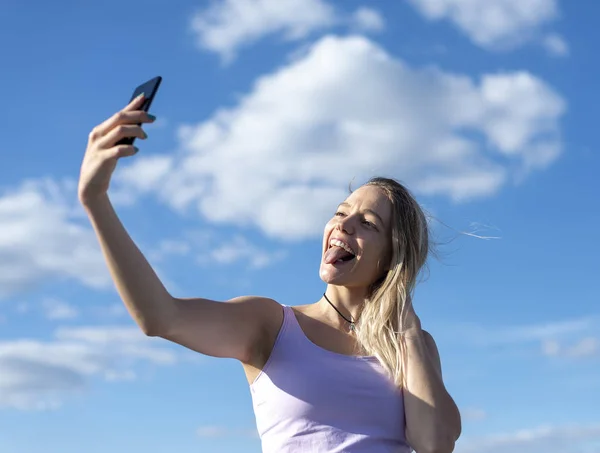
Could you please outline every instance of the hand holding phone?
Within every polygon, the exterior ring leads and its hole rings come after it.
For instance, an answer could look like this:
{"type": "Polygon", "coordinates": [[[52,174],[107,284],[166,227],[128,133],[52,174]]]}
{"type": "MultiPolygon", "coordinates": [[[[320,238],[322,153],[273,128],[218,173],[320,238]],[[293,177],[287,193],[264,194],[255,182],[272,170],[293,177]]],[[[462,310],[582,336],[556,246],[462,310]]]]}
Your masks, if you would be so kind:
{"type": "Polygon", "coordinates": [[[143,139],[147,137],[141,126],[145,123],[152,123],[155,119],[147,113],[159,87],[161,80],[159,76],[136,88],[129,104],[124,108],[93,128],[89,135],[88,143],[81,167],[78,188],[79,199],[82,204],[89,207],[106,196],[112,175],[120,158],[131,156],[137,153],[138,149],[132,145],[136,137],[143,139]],[[143,92],[144,96],[140,96],[143,92]]]}
{"type": "MultiPolygon", "coordinates": [[[[162,76],[158,76],[138,86],[134,91],[131,97],[130,102],[137,98],[140,94],[144,93],[144,101],[139,109],[145,112],[148,112],[156,94],[160,85],[162,81],[162,76]]],[[[115,145],[132,145],[135,140],[135,137],[127,137],[118,141],[115,145]]],[[[139,125],[142,123],[138,123],[138,127],[139,125]]]]}

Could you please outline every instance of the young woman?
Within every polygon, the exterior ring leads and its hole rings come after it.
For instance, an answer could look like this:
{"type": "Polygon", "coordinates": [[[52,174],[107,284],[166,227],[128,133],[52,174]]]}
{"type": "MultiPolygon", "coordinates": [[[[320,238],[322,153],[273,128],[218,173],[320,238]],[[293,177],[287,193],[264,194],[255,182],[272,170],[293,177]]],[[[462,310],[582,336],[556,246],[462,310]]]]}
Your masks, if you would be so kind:
{"type": "Polygon", "coordinates": [[[164,338],[206,355],[239,359],[242,364],[250,386],[257,425],[265,452],[408,452],[412,448],[418,453],[451,453],[462,429],[459,411],[444,386],[438,352],[433,338],[422,329],[411,300],[417,277],[426,260],[429,248],[427,220],[417,202],[403,186],[391,179],[375,178],[353,192],[339,207],[325,227],[320,277],[327,285],[324,295],[316,303],[291,307],[263,297],[247,296],[221,302],[200,298],[182,299],[171,296],[123,227],[107,195],[110,179],[119,158],[133,155],[137,150],[132,146],[115,144],[123,137],[147,138],[139,123],[151,123],[154,118],[140,110],[142,96],[92,130],[81,168],[78,194],[94,229],[117,289],[129,312],[145,334],[164,338]]]}

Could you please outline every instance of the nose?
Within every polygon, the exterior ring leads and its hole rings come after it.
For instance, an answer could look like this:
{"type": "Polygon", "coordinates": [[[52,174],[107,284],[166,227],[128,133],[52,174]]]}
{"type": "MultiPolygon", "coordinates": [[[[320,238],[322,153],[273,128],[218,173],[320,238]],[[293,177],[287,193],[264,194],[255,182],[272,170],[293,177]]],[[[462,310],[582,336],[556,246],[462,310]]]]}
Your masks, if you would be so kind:
{"type": "Polygon", "coordinates": [[[352,216],[350,215],[338,219],[338,223],[336,225],[336,229],[337,229],[347,234],[351,235],[354,231],[352,216]]]}

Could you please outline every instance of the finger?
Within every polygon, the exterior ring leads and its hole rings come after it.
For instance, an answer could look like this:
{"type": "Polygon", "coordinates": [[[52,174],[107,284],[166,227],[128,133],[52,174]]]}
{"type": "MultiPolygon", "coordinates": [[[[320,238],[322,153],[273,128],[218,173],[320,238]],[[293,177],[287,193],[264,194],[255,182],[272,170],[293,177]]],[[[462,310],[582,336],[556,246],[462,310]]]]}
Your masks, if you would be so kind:
{"type": "Polygon", "coordinates": [[[110,153],[110,157],[119,159],[117,158],[132,156],[136,154],[140,150],[136,146],[130,145],[120,145],[112,148],[108,151],[110,153]]]}
{"type": "Polygon", "coordinates": [[[142,106],[145,98],[145,93],[140,93],[139,95],[131,100],[128,105],[123,108],[124,111],[128,111],[140,109],[138,108],[142,106]]]}
{"type": "MultiPolygon", "coordinates": [[[[155,121],[155,117],[142,110],[128,111],[122,110],[110,118],[114,121],[108,122],[109,128],[114,127],[119,124],[131,124],[150,123],[155,121]]],[[[109,130],[105,131],[109,133],[109,130]]]]}
{"type": "Polygon", "coordinates": [[[155,121],[155,117],[143,111],[138,110],[134,111],[120,111],[106,121],[95,128],[90,135],[90,139],[94,141],[100,140],[112,130],[120,125],[138,125],[142,123],[151,123],[155,121]]]}
{"type": "Polygon", "coordinates": [[[135,98],[123,109],[113,115],[102,123],[95,127],[90,134],[90,141],[96,140],[104,135],[118,124],[125,122],[129,119],[136,123],[143,122],[149,122],[154,121],[154,117],[138,109],[143,103],[144,93],[142,93],[135,98]]]}
{"type": "Polygon", "coordinates": [[[114,147],[118,141],[124,138],[133,138],[146,139],[147,135],[139,125],[119,124],[111,130],[104,136],[98,140],[97,145],[99,149],[106,149],[114,147]]]}

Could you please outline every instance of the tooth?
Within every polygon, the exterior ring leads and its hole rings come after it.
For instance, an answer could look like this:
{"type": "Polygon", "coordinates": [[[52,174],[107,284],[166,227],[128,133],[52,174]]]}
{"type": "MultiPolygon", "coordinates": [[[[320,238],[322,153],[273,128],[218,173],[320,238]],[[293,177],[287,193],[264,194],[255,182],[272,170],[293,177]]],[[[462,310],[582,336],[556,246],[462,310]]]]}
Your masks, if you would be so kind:
{"type": "Polygon", "coordinates": [[[346,251],[354,255],[354,253],[350,248],[350,247],[345,244],[341,241],[336,239],[334,239],[330,241],[330,245],[338,246],[338,247],[342,248],[346,251]]]}

